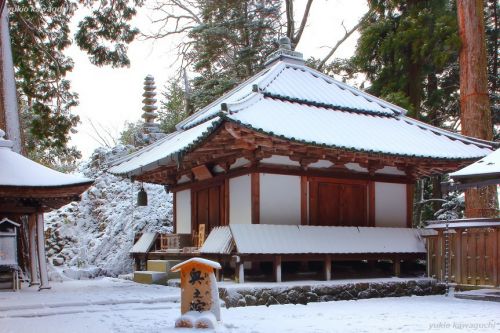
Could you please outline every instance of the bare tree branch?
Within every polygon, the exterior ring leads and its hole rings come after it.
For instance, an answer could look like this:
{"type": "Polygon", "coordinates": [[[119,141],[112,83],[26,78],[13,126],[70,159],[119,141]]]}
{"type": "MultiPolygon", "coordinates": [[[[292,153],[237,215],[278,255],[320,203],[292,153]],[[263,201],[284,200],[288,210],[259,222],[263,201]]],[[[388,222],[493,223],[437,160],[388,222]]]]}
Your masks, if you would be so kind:
{"type": "Polygon", "coordinates": [[[325,56],[318,66],[318,70],[322,70],[326,63],[333,55],[342,44],[344,42],[359,28],[370,15],[372,11],[369,11],[362,17],[358,23],[349,30],[347,30],[343,21],[341,24],[345,32],[344,36],[339,40],[337,42],[327,55],[325,56]]]}
{"type": "Polygon", "coordinates": [[[296,46],[299,42],[300,40],[305,27],[308,19],[310,10],[313,0],[308,0],[306,7],[303,14],[300,26],[298,30],[293,37],[292,41],[292,45],[296,46]]]}

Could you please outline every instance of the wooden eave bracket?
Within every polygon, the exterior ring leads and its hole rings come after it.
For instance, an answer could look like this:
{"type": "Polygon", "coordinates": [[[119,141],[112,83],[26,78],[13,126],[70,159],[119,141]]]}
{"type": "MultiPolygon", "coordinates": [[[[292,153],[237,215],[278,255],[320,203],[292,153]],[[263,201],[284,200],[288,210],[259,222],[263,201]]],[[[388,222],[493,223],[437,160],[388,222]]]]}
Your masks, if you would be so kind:
{"type": "Polygon", "coordinates": [[[198,166],[191,169],[195,179],[199,181],[213,178],[213,176],[211,172],[205,164],[198,166]]]}

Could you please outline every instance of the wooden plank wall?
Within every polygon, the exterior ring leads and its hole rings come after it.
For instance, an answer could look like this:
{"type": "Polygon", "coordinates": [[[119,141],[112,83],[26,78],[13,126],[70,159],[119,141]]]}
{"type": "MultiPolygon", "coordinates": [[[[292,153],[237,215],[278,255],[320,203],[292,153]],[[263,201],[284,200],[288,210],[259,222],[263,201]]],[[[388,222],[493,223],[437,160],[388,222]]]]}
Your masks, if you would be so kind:
{"type": "MultiPolygon", "coordinates": [[[[449,281],[461,285],[488,286],[500,286],[500,228],[474,228],[472,229],[458,229],[453,233],[449,233],[449,281]]],[[[439,231],[437,236],[431,236],[427,237],[427,270],[430,277],[433,277],[441,281],[445,281],[445,232],[439,231]]]]}

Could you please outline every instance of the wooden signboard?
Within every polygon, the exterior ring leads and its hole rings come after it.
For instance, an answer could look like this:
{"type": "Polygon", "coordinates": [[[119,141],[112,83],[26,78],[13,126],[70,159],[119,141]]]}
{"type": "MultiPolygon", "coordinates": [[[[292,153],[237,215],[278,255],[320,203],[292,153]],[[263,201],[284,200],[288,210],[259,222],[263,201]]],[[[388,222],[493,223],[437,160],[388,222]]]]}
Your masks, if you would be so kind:
{"type": "Polygon", "coordinates": [[[220,263],[200,258],[192,258],[175,266],[171,270],[174,272],[180,271],[181,281],[181,317],[176,322],[176,327],[192,327],[209,328],[214,325],[207,324],[207,313],[217,321],[220,321],[220,308],[217,283],[215,278],[214,269],[221,269],[220,263]],[[198,319],[204,319],[204,321],[198,321],[198,319]]]}

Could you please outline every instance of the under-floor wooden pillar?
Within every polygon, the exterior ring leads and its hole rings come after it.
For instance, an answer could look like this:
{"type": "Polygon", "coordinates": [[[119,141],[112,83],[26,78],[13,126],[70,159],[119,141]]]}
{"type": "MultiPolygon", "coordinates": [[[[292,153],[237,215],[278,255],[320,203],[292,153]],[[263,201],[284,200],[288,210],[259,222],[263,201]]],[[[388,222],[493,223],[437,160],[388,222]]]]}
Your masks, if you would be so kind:
{"type": "Polygon", "coordinates": [[[277,255],[279,256],[275,256],[274,261],[274,273],[275,281],[277,282],[281,282],[282,280],[282,263],[281,256],[277,255]]]}
{"type": "Polygon", "coordinates": [[[393,258],[393,262],[394,276],[399,277],[401,273],[401,260],[399,258],[395,258],[394,260],[393,258]]]}
{"type": "Polygon", "coordinates": [[[244,263],[239,256],[233,256],[233,258],[235,261],[235,274],[238,281],[238,283],[243,283],[245,282],[244,273],[244,263]]]}
{"type": "Polygon", "coordinates": [[[38,261],[40,274],[40,278],[41,284],[39,289],[50,289],[48,277],[45,246],[44,231],[44,220],[43,213],[38,213],[36,218],[37,230],[37,243],[38,261]]]}
{"type": "Polygon", "coordinates": [[[40,285],[40,281],[38,276],[37,263],[38,260],[36,247],[37,247],[36,241],[37,225],[37,214],[30,214],[28,220],[28,243],[29,253],[30,275],[30,286],[35,285],[40,285]]]}
{"type": "Polygon", "coordinates": [[[327,281],[331,280],[332,276],[332,274],[331,270],[332,266],[331,255],[326,255],[325,259],[324,260],[324,279],[327,281]]]}

